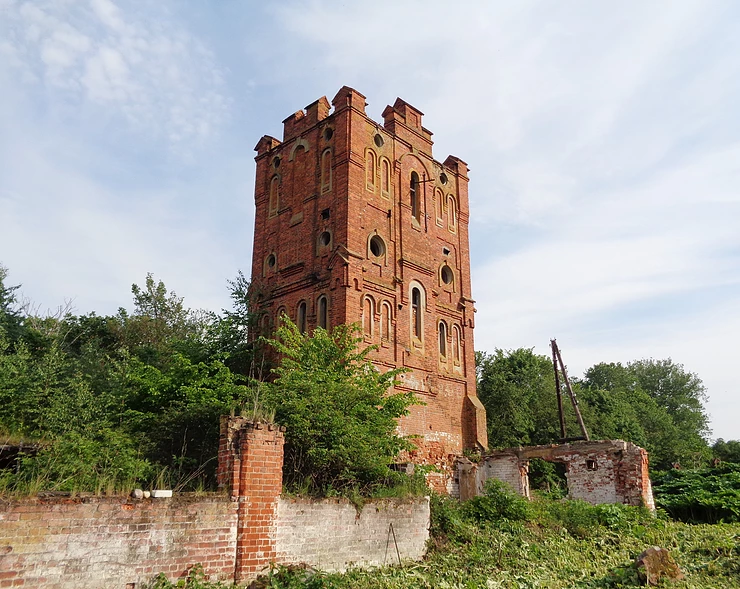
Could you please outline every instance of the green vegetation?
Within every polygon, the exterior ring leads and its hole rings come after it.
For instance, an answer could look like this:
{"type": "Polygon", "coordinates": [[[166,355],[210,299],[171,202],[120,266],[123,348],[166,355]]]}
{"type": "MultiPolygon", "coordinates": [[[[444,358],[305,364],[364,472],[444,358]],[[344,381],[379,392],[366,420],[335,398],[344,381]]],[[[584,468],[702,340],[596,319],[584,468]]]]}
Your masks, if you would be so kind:
{"type": "Polygon", "coordinates": [[[728,463],[714,468],[687,470],[673,470],[659,474],[653,479],[657,505],[662,508],[675,519],[686,522],[697,523],[740,522],[740,465],[728,463]]]}
{"type": "Polygon", "coordinates": [[[283,317],[275,339],[270,341],[281,357],[280,365],[274,370],[275,381],[264,387],[264,404],[275,412],[275,420],[286,427],[284,467],[284,483],[288,490],[320,495],[336,493],[367,495],[376,489],[404,476],[390,470],[390,465],[401,451],[412,449],[411,443],[396,433],[397,419],[408,413],[408,406],[417,403],[412,393],[388,393],[401,370],[378,371],[367,358],[372,347],[361,348],[362,339],[357,336],[357,328],[341,325],[329,332],[318,327],[310,337],[301,333],[287,317],[283,317]]]}

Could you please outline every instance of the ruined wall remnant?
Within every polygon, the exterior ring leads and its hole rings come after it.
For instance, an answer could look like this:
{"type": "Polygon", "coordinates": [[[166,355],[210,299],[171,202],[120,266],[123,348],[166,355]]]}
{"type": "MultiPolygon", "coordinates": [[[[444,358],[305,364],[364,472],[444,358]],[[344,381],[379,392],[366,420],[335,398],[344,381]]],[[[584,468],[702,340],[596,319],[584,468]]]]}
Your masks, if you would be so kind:
{"type": "Polygon", "coordinates": [[[481,494],[486,480],[494,478],[505,482],[516,492],[526,497],[530,496],[528,476],[529,460],[536,458],[565,464],[569,498],[583,500],[593,504],[616,503],[639,506],[644,505],[651,510],[655,509],[648,469],[648,451],[629,442],[618,440],[603,441],[584,441],[571,443],[513,448],[493,452],[487,455],[476,465],[465,460],[458,463],[458,474],[461,500],[481,494]]]}
{"type": "Polygon", "coordinates": [[[353,563],[360,566],[384,564],[391,523],[401,559],[421,559],[429,533],[429,498],[368,501],[360,514],[347,499],[322,500],[281,498],[283,433],[277,426],[252,421],[241,417],[225,417],[221,423],[218,480],[223,493],[205,496],[179,493],[170,498],[80,497],[29,498],[0,501],[0,587],[32,587],[36,589],[96,589],[106,587],[141,589],[160,571],[171,580],[182,579],[194,565],[201,564],[206,575],[214,580],[247,582],[274,563],[290,564],[303,563],[329,570],[341,570],[353,563]]]}

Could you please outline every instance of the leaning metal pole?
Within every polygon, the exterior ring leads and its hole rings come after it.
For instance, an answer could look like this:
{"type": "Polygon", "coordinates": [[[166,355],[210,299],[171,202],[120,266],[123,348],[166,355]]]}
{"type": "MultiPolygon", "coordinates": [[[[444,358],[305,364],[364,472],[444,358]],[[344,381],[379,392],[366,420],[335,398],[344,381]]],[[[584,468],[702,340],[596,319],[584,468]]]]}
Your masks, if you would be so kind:
{"type": "Polygon", "coordinates": [[[561,387],[556,354],[556,344],[554,338],[551,343],[555,383],[556,389],[561,434],[561,438],[566,439],[566,428],[565,419],[562,401],[561,387]]]}
{"type": "Polygon", "coordinates": [[[573,405],[580,428],[586,441],[590,439],[578,405],[578,401],[569,381],[566,369],[564,364],[558,347],[554,338],[551,342],[554,351],[557,357],[564,379],[565,383],[573,405]]]}

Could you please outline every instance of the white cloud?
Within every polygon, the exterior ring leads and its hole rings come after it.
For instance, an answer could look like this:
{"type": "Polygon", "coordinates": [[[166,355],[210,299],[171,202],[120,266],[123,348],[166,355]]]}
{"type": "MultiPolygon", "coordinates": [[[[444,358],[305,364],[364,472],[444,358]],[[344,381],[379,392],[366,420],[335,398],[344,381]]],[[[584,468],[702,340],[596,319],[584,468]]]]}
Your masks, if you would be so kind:
{"type": "MultiPolygon", "coordinates": [[[[7,33],[4,53],[15,56],[10,65],[26,80],[43,84],[47,95],[47,103],[52,112],[59,103],[76,105],[78,115],[83,112],[104,124],[111,121],[151,140],[163,140],[179,155],[190,156],[204,142],[211,139],[228,117],[231,102],[223,90],[223,74],[210,51],[161,5],[145,17],[129,2],[120,6],[109,0],[93,0],[86,2],[35,0],[12,2],[6,7],[8,18],[3,27],[7,33]]],[[[68,107],[62,117],[73,125],[80,122],[68,107]]]]}

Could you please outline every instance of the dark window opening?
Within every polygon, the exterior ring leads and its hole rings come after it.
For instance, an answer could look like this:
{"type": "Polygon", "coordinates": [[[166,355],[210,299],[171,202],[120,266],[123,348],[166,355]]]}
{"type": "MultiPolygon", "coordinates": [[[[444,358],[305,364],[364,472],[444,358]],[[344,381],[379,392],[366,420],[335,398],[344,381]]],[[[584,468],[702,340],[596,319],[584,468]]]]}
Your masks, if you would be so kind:
{"type": "Polygon", "coordinates": [[[412,321],[413,335],[418,339],[422,339],[422,320],[421,297],[421,291],[416,286],[412,290],[411,304],[412,310],[412,321]]]}
{"type": "Polygon", "coordinates": [[[386,248],[383,240],[380,236],[376,235],[370,239],[370,250],[372,255],[376,257],[381,257],[385,255],[386,248]]]}
{"type": "Polygon", "coordinates": [[[410,188],[411,204],[412,216],[418,221],[420,220],[420,216],[421,212],[420,208],[419,181],[419,175],[415,172],[411,172],[410,188]]]}
{"type": "Polygon", "coordinates": [[[297,326],[301,334],[306,332],[306,305],[305,301],[300,303],[298,307],[297,320],[297,326]]]}
{"type": "Polygon", "coordinates": [[[330,209],[328,208],[321,210],[321,218],[324,220],[326,220],[330,218],[330,209]]]}
{"type": "Polygon", "coordinates": [[[447,354],[446,346],[447,342],[447,324],[442,320],[439,324],[439,352],[440,356],[444,358],[447,354]]]}
{"type": "Polygon", "coordinates": [[[325,247],[329,245],[331,241],[331,236],[329,232],[325,231],[320,234],[319,239],[319,244],[321,247],[325,247]]]}
{"type": "Polygon", "coordinates": [[[380,148],[384,145],[384,141],[383,137],[379,134],[376,134],[374,138],[374,142],[376,146],[380,148]]]}
{"type": "Polygon", "coordinates": [[[328,323],[328,304],[326,296],[321,296],[318,301],[318,327],[325,329],[327,329],[328,323]]]}
{"type": "Polygon", "coordinates": [[[452,283],[454,279],[454,274],[450,267],[445,265],[441,270],[441,278],[444,284],[448,285],[452,283]]]}
{"type": "Polygon", "coordinates": [[[333,129],[329,128],[325,128],[327,129],[324,132],[324,137],[326,141],[328,141],[332,139],[333,135],[333,129]]]}
{"type": "Polygon", "coordinates": [[[270,268],[274,268],[276,264],[276,257],[274,254],[270,254],[267,258],[267,266],[270,268]]]}
{"type": "Polygon", "coordinates": [[[592,459],[588,459],[585,461],[586,467],[586,469],[590,471],[594,471],[598,469],[597,461],[592,459]]]}

